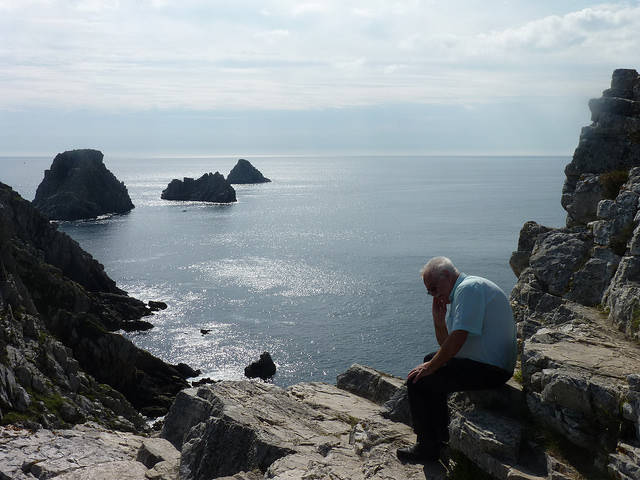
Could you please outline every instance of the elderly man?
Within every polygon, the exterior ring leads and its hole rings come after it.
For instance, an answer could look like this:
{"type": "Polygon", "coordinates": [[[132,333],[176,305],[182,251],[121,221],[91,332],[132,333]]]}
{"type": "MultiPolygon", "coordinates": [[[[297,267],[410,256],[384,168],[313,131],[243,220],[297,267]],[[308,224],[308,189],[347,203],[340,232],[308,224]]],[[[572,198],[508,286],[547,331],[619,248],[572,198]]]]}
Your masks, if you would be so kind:
{"type": "Polygon", "coordinates": [[[420,270],[428,294],[433,296],[432,312],[436,337],[440,346],[439,350],[426,356],[424,362],[409,372],[407,379],[408,394],[414,430],[417,435],[417,443],[411,447],[398,449],[397,454],[400,459],[406,461],[435,461],[448,438],[448,421],[447,397],[450,392],[492,388],[500,386],[512,376],[516,361],[516,329],[510,304],[504,292],[492,282],[481,277],[466,275],[458,270],[447,257],[437,257],[432,259],[420,270]]]}

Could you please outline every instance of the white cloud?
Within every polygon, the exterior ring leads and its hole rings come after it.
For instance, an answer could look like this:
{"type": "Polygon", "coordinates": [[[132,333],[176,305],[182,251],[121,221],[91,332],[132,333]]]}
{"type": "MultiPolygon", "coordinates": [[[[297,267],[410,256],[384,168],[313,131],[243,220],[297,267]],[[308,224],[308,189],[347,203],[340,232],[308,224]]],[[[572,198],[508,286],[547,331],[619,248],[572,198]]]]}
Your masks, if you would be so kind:
{"type": "Polygon", "coordinates": [[[453,103],[469,105],[501,97],[572,95],[596,95],[615,66],[638,66],[637,47],[640,43],[640,7],[637,3],[595,5],[575,11],[560,11],[554,2],[536,1],[537,10],[524,0],[515,3],[521,8],[509,12],[501,1],[452,0],[445,3],[413,0],[355,0],[347,6],[337,0],[299,3],[293,0],[267,0],[260,5],[244,0],[233,2],[193,0],[147,0],[143,2],[108,0],[67,1],[59,0],[0,1],[0,57],[3,67],[0,77],[0,108],[18,108],[25,105],[65,106],[123,109],[166,108],[284,108],[299,109],[398,103],[453,103]]]}

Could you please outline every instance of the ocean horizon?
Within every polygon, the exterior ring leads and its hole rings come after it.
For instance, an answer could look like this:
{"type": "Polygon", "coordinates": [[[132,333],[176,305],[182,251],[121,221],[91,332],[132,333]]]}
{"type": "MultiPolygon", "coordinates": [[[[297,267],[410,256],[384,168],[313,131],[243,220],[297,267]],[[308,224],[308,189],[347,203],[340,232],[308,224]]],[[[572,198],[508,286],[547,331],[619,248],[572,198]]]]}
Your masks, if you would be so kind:
{"type": "MultiPolygon", "coordinates": [[[[508,263],[523,223],[529,220],[556,227],[564,225],[565,213],[560,204],[564,167],[571,159],[567,156],[272,155],[246,156],[273,183],[235,186],[239,202],[227,205],[160,200],[160,193],[173,178],[196,177],[216,170],[226,176],[239,156],[105,156],[105,165],[126,185],[135,207],[130,213],[89,220],[59,223],[59,227],[99,261],[119,286],[141,300],[164,300],[170,307],[148,319],[156,326],[151,331],[126,334],[133,342],[170,363],[185,362],[213,379],[242,379],[244,367],[268,350],[279,368],[273,382],[282,386],[304,381],[335,381],[335,376],[358,362],[402,377],[436,346],[431,320],[430,300],[417,273],[431,256],[448,255],[463,272],[488,277],[509,293],[516,281],[508,263]],[[206,335],[199,333],[202,328],[212,331],[206,335]]],[[[0,157],[0,179],[30,201],[53,157],[4,157],[0,157]]]]}

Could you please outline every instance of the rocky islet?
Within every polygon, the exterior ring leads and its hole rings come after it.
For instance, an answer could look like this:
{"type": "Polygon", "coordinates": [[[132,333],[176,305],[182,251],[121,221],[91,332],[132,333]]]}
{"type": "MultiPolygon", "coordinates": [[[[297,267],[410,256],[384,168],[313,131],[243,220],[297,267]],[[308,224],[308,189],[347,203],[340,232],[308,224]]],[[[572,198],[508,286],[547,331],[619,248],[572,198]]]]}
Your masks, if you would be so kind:
{"type": "Polygon", "coordinates": [[[272,181],[268,178],[264,177],[264,175],[248,161],[244,159],[239,159],[237,163],[230,172],[227,177],[227,181],[232,184],[246,184],[267,183],[272,181]]]}
{"type": "Polygon", "coordinates": [[[200,201],[219,203],[229,203],[236,202],[236,193],[232,186],[218,171],[214,173],[207,173],[197,179],[186,177],[181,180],[176,179],[172,180],[167,187],[161,194],[161,198],[165,200],[200,201]]]}
{"type": "Polygon", "coordinates": [[[120,182],[104,165],[102,152],[90,149],[80,149],[63,152],[55,156],[51,168],[45,171],[44,178],[37,189],[33,203],[47,218],[55,220],[73,220],[93,218],[101,215],[115,213],[125,213],[134,208],[124,183],[120,182]]]}

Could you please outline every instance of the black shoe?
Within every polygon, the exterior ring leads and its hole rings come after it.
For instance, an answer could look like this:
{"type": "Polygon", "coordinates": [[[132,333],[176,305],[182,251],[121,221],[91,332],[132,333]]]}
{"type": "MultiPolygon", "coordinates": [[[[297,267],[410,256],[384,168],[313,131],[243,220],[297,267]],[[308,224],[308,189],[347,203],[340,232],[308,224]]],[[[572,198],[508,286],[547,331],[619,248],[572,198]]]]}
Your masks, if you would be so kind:
{"type": "Polygon", "coordinates": [[[437,461],[439,458],[440,447],[430,446],[421,443],[417,443],[410,447],[401,448],[397,449],[397,455],[398,459],[404,462],[417,462],[415,463],[437,461]]]}

